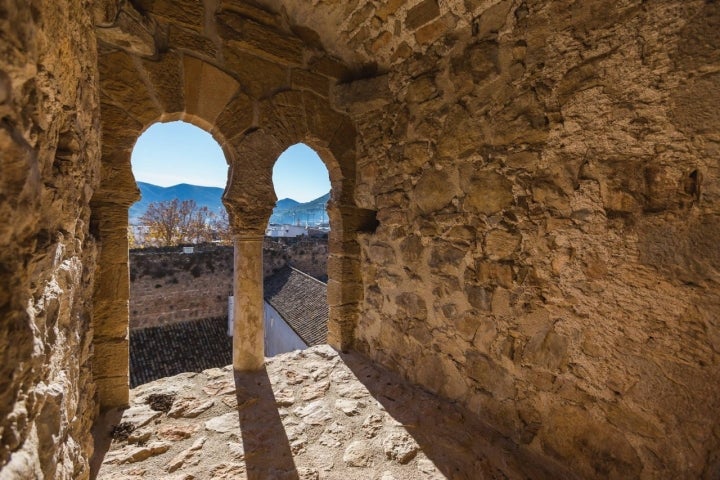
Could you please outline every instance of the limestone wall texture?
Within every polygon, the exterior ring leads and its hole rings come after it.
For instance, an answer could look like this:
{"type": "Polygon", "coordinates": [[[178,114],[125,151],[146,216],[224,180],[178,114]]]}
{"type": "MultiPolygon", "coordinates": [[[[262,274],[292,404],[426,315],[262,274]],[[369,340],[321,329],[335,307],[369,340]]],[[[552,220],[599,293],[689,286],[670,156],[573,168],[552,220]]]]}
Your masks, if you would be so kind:
{"type": "MultiPolygon", "coordinates": [[[[360,54],[378,59],[377,75],[336,87],[335,100],[346,107],[358,127],[358,200],[361,207],[377,211],[378,230],[361,236],[363,299],[355,347],[444,396],[459,400],[525,448],[561,462],[586,478],[717,478],[720,473],[720,292],[719,217],[720,91],[720,6],[707,1],[427,1],[354,3],[340,38],[360,54]]],[[[342,7],[334,2],[320,2],[330,13],[342,7]]]]}
{"type": "Polygon", "coordinates": [[[573,470],[579,478],[718,478],[720,474],[720,255],[716,240],[720,217],[720,3],[708,0],[391,0],[355,1],[231,0],[41,1],[0,1],[0,175],[1,251],[0,476],[84,478],[94,392],[103,407],[128,403],[127,349],[128,299],[127,207],[138,197],[129,161],[135,140],[152,122],[183,119],[209,130],[221,144],[231,168],[224,198],[240,250],[234,263],[248,267],[237,278],[249,327],[237,365],[258,366],[261,311],[259,241],[275,200],[270,176],[279,153],[298,141],[313,146],[328,167],[332,186],[328,269],[329,343],[340,349],[355,348],[431,390],[461,403],[515,442],[523,453],[573,470]]]}
{"type": "Polygon", "coordinates": [[[88,459],[92,449],[89,431],[95,410],[94,387],[91,373],[92,333],[89,302],[96,255],[95,241],[88,233],[90,212],[89,199],[98,181],[100,141],[98,116],[97,63],[93,29],[86,2],[76,0],[0,1],[0,217],[0,425],[0,479],[81,479],[89,476],[88,459]]]}

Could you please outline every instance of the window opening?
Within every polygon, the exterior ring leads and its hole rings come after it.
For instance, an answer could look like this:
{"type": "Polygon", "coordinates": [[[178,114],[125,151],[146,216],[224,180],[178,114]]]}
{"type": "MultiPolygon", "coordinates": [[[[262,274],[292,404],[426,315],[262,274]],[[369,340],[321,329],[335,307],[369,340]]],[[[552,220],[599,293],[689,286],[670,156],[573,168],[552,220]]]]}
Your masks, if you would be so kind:
{"type": "Polygon", "coordinates": [[[233,253],[227,213],[221,200],[227,178],[227,165],[221,148],[210,134],[186,122],[155,123],[140,136],[132,152],[132,167],[142,198],[130,207],[128,234],[130,250],[130,374],[132,387],[160,378],[188,371],[198,371],[232,364],[232,339],[227,336],[228,306],[233,287],[233,253]]]}
{"type": "Polygon", "coordinates": [[[327,288],[328,275],[327,268],[330,226],[327,210],[327,203],[330,197],[330,184],[328,170],[316,152],[305,144],[297,144],[288,148],[276,161],[273,171],[273,185],[278,199],[267,227],[264,251],[265,343],[265,356],[272,356],[289,351],[326,343],[328,315],[327,288]]]}

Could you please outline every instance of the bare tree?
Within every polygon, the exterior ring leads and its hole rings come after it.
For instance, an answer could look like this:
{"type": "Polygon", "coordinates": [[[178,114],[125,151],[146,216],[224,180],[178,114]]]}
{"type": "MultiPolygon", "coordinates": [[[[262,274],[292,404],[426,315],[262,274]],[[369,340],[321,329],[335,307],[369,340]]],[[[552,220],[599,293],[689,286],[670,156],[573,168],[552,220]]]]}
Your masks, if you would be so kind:
{"type": "Polygon", "coordinates": [[[222,209],[219,214],[214,217],[211,222],[211,228],[214,239],[219,241],[221,244],[228,245],[232,244],[232,234],[229,221],[229,216],[226,210],[222,209]]]}
{"type": "Polygon", "coordinates": [[[134,227],[131,225],[129,225],[127,231],[128,244],[128,248],[132,249],[133,248],[137,248],[139,245],[138,239],[137,239],[134,231],[134,227]]]}
{"type": "Polygon", "coordinates": [[[196,243],[210,239],[209,226],[212,214],[207,207],[198,207],[194,200],[186,200],[172,199],[174,200],[150,204],[140,220],[147,232],[145,236],[146,241],[160,246],[175,245],[186,242],[192,242],[196,243]]]}
{"type": "Polygon", "coordinates": [[[206,206],[205,206],[194,209],[189,216],[186,229],[185,240],[194,243],[212,242],[211,224],[215,216],[206,206]]]}

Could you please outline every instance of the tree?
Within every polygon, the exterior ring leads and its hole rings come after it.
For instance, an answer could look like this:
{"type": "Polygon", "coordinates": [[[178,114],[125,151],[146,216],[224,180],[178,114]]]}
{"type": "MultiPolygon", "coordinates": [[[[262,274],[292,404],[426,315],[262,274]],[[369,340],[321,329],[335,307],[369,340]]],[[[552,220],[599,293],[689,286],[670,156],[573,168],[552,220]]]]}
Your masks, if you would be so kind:
{"type": "Polygon", "coordinates": [[[153,201],[139,220],[146,230],[145,240],[160,246],[175,245],[186,242],[196,243],[211,240],[210,221],[213,215],[207,207],[198,207],[194,200],[186,200],[172,199],[174,200],[157,203],[153,201]]]}
{"type": "Polygon", "coordinates": [[[127,230],[128,246],[129,249],[137,248],[139,244],[136,237],[133,226],[129,225],[127,230]]]}
{"type": "Polygon", "coordinates": [[[232,234],[229,220],[229,216],[226,210],[222,209],[219,214],[215,216],[211,222],[211,227],[214,240],[218,240],[221,244],[228,245],[232,244],[232,234]]]}

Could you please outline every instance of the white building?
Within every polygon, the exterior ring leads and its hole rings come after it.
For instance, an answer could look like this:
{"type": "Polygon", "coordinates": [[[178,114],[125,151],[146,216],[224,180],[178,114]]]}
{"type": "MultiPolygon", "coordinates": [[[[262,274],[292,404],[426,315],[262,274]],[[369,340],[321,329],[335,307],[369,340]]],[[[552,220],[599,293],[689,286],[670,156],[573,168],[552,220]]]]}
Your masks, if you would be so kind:
{"type": "Polygon", "coordinates": [[[276,224],[271,224],[267,227],[265,235],[269,237],[276,238],[285,238],[289,237],[292,238],[299,236],[308,236],[307,227],[298,225],[294,225],[284,224],[280,225],[276,224]]]}

